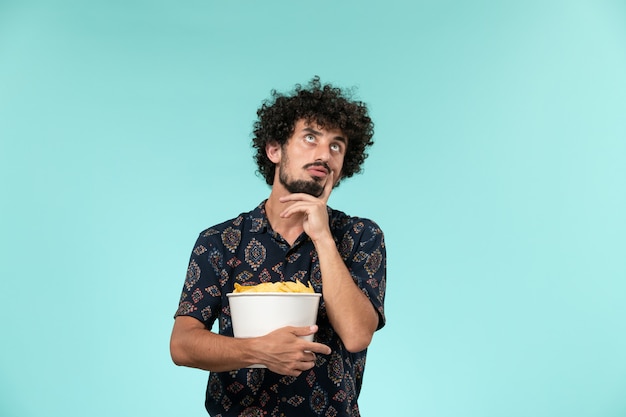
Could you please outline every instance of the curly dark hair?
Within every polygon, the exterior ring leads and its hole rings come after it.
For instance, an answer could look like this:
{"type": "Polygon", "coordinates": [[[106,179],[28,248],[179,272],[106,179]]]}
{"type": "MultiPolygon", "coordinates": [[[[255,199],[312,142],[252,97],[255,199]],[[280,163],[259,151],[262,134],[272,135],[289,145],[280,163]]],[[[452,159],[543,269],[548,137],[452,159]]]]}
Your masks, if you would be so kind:
{"type": "Polygon", "coordinates": [[[257,111],[258,118],[254,125],[252,145],[256,149],[255,160],[258,166],[258,173],[262,175],[268,185],[272,185],[275,173],[275,164],[266,156],[266,143],[278,142],[282,147],[293,134],[296,122],[303,119],[308,123],[314,122],[322,128],[339,129],[349,138],[342,170],[342,178],[348,178],[361,172],[361,165],[367,157],[366,148],[373,144],[374,125],[368,114],[367,106],[361,101],[352,100],[353,90],[340,89],[329,84],[322,85],[319,77],[315,76],[305,88],[299,84],[287,96],[272,89],[270,99],[266,100],[257,111]]]}

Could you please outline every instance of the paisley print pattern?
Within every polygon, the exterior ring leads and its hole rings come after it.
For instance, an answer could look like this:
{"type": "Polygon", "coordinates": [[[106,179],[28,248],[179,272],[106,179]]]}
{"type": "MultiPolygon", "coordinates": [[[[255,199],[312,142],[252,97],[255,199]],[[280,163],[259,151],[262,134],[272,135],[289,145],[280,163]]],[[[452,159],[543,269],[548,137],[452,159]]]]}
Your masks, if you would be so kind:
{"type": "MultiPolygon", "coordinates": [[[[195,317],[209,328],[218,320],[220,335],[233,336],[227,293],[232,292],[235,282],[247,285],[270,282],[299,280],[306,284],[311,283],[316,292],[322,292],[322,278],[317,253],[313,244],[306,234],[302,234],[291,246],[269,225],[262,202],[255,210],[201,232],[191,255],[176,316],[182,315],[195,317]]],[[[322,297],[317,322],[319,329],[315,336],[315,341],[326,344],[332,349],[331,355],[317,355],[315,367],[297,377],[278,375],[266,369],[246,369],[210,374],[207,386],[205,404],[208,412],[215,417],[290,416],[359,417],[358,398],[362,384],[367,351],[349,353],[330,324],[322,297]]],[[[375,223],[367,219],[351,217],[328,207],[330,225],[338,250],[356,283],[368,298],[379,315],[379,328],[385,325],[384,304],[386,273],[386,254],[383,233],[375,223]]]]}
{"type": "Polygon", "coordinates": [[[245,252],[245,260],[252,268],[255,272],[266,259],[266,249],[257,239],[252,239],[246,247],[245,252]]]}
{"type": "Polygon", "coordinates": [[[229,226],[222,234],[222,241],[224,245],[230,252],[234,253],[239,244],[241,240],[241,231],[233,228],[229,226]]]}
{"type": "Polygon", "coordinates": [[[199,288],[195,288],[192,294],[192,299],[194,303],[195,304],[196,304],[202,300],[203,296],[202,292],[199,288]]]}
{"type": "Polygon", "coordinates": [[[260,387],[263,381],[263,375],[265,371],[264,369],[250,369],[247,374],[247,387],[254,393],[256,393],[260,387]]]}
{"type": "Polygon", "coordinates": [[[210,319],[212,316],[212,311],[210,306],[208,306],[201,310],[202,317],[204,321],[210,320],[210,319]]]}
{"type": "Polygon", "coordinates": [[[194,248],[193,252],[194,254],[199,256],[206,252],[207,249],[204,246],[200,245],[195,248],[194,248]]]}
{"type": "Polygon", "coordinates": [[[200,274],[201,272],[199,267],[196,262],[192,260],[189,264],[186,277],[185,283],[185,287],[188,291],[194,288],[195,284],[197,283],[200,278],[200,274]]]}
{"type": "Polygon", "coordinates": [[[310,408],[318,415],[322,415],[322,413],[326,408],[328,404],[328,395],[326,391],[322,389],[320,385],[316,385],[310,397],[310,408]]]}
{"type": "Polygon", "coordinates": [[[341,256],[344,260],[346,260],[351,252],[354,246],[354,241],[350,235],[346,234],[338,246],[338,249],[341,256]]]}
{"type": "Polygon", "coordinates": [[[190,315],[197,309],[193,303],[188,301],[181,301],[177,310],[176,315],[190,315]]]}
{"type": "Polygon", "coordinates": [[[272,276],[270,272],[266,269],[264,269],[260,272],[259,277],[259,281],[262,283],[267,282],[271,282],[272,280],[272,276]]]}
{"type": "Polygon", "coordinates": [[[366,271],[370,277],[374,275],[379,269],[383,258],[379,249],[369,255],[365,263],[364,267],[366,271]]]}
{"type": "Polygon", "coordinates": [[[328,376],[331,381],[336,385],[340,385],[343,375],[343,365],[342,358],[338,352],[333,352],[331,355],[330,362],[328,366],[328,376]]]}

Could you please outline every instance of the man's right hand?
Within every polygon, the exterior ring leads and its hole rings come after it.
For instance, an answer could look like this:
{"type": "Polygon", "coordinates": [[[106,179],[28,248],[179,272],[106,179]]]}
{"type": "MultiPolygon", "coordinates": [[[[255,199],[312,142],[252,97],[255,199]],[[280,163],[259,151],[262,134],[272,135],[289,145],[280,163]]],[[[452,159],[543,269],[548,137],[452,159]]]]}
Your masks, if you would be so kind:
{"type": "Polygon", "coordinates": [[[289,326],[274,331],[264,336],[255,339],[253,345],[256,355],[261,359],[260,363],[264,364],[269,370],[279,374],[293,376],[299,376],[302,372],[310,369],[315,366],[316,353],[327,355],[331,353],[331,349],[326,345],[314,342],[310,342],[302,338],[302,336],[308,336],[317,332],[318,326],[296,327],[289,326]]]}
{"type": "Polygon", "coordinates": [[[173,361],[178,365],[197,368],[215,372],[226,372],[247,367],[254,364],[264,364],[269,370],[283,375],[298,376],[304,371],[310,369],[315,365],[316,353],[323,354],[330,354],[331,349],[326,345],[305,340],[300,336],[308,336],[317,332],[317,326],[303,327],[285,327],[272,332],[264,336],[246,339],[219,335],[208,330],[202,322],[190,316],[178,316],[175,321],[170,343],[170,349],[173,361]]]}

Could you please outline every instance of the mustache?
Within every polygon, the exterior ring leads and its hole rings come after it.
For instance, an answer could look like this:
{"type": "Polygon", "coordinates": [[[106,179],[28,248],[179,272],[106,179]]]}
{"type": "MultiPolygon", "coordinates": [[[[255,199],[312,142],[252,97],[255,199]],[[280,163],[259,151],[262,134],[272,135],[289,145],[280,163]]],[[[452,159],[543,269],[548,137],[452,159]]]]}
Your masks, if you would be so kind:
{"type": "Polygon", "coordinates": [[[328,173],[332,172],[328,164],[322,161],[315,161],[317,162],[310,163],[305,165],[303,168],[306,169],[310,167],[316,166],[317,167],[321,167],[325,168],[328,173]]]}

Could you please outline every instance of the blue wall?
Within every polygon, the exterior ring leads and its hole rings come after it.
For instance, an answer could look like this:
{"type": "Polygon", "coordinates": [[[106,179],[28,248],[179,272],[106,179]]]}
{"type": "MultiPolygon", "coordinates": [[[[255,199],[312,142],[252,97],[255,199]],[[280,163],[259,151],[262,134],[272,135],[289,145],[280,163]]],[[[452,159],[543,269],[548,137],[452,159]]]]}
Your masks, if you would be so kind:
{"type": "Polygon", "coordinates": [[[386,233],[388,252],[387,326],[374,336],[360,404],[364,417],[388,415],[431,417],[626,417],[626,4],[622,1],[390,1],[371,3],[352,1],[293,2],[289,1],[4,1],[0,1],[0,309],[3,320],[0,362],[0,416],[157,416],[202,415],[206,372],[174,366],[169,358],[168,341],[190,251],[199,230],[253,208],[270,190],[255,174],[249,136],[256,109],[272,88],[284,90],[315,75],[340,85],[358,87],[358,96],[369,104],[376,123],[376,141],[362,175],[345,181],[331,196],[330,206],[377,220],[386,233]]]}

